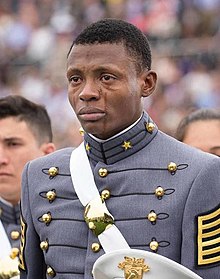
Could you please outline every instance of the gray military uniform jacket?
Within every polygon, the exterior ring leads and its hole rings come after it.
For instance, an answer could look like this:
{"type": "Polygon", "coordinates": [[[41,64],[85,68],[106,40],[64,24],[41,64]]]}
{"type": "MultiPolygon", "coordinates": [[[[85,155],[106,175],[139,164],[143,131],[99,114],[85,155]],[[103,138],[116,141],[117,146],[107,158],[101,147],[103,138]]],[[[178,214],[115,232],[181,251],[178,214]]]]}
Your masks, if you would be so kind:
{"type": "MultiPolygon", "coordinates": [[[[201,276],[205,279],[220,278],[220,208],[220,158],[202,152],[179,142],[159,131],[147,114],[144,114],[138,123],[128,131],[114,138],[103,143],[99,143],[88,135],[84,134],[84,140],[98,190],[100,194],[105,193],[106,204],[110,213],[114,216],[116,225],[124,236],[131,248],[142,249],[163,255],[186,266],[201,276]]],[[[88,227],[84,220],[84,209],[75,193],[70,174],[69,162],[72,149],[67,148],[30,162],[25,168],[23,176],[22,199],[21,203],[22,213],[22,246],[20,258],[21,278],[36,279],[48,278],[65,279],[92,279],[92,267],[97,258],[104,253],[97,238],[88,227]],[[51,168],[56,166],[57,172],[51,168]]]]}
{"type": "Polygon", "coordinates": [[[0,219],[2,223],[9,240],[10,244],[11,244],[12,248],[19,248],[20,242],[20,205],[12,206],[10,206],[0,200],[0,219]]]}

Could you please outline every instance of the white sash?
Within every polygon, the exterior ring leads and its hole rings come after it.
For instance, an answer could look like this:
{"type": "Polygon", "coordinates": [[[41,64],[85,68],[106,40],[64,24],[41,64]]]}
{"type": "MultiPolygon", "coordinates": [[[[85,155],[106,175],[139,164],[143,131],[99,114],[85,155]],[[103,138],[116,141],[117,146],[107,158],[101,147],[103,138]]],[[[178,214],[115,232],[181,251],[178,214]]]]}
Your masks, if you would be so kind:
{"type": "MultiPolygon", "coordinates": [[[[83,206],[86,206],[88,203],[96,198],[100,197],[100,195],[94,180],[94,178],[86,152],[84,145],[82,142],[79,147],[73,150],[70,159],[70,170],[73,186],[79,199],[83,206]]],[[[122,249],[129,249],[130,247],[121,233],[115,225],[113,225],[97,236],[105,252],[106,253],[122,249]]]]}
{"type": "Polygon", "coordinates": [[[8,237],[1,221],[0,219],[0,260],[1,260],[9,255],[11,251],[11,245],[9,241],[8,237]]]}

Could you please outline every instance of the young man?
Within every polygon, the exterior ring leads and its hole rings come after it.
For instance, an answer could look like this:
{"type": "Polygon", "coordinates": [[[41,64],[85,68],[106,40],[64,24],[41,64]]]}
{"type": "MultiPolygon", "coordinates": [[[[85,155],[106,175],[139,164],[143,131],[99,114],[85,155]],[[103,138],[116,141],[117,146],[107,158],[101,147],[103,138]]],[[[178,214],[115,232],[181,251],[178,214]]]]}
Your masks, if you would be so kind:
{"type": "Polygon", "coordinates": [[[216,109],[199,109],[184,117],[177,128],[176,137],[180,141],[209,153],[216,155],[220,157],[220,111],[216,109]]]}
{"type": "Polygon", "coordinates": [[[23,97],[14,95],[15,96],[8,96],[0,99],[0,224],[1,234],[0,241],[1,245],[0,252],[0,260],[2,260],[10,254],[12,258],[17,255],[20,242],[20,206],[19,206],[21,186],[21,176],[24,165],[30,160],[50,153],[55,150],[54,144],[52,142],[52,136],[51,123],[48,115],[44,107],[33,103],[23,97]]]}
{"type": "Polygon", "coordinates": [[[155,90],[157,75],[151,68],[151,51],[146,37],[134,26],[121,20],[105,19],[88,26],[74,41],[68,54],[67,65],[68,93],[70,102],[84,130],[84,144],[75,150],[68,148],[31,162],[26,167],[23,177],[22,200],[22,242],[20,260],[21,278],[36,279],[46,278],[73,279],[92,279],[92,268],[97,259],[103,254],[128,247],[157,253],[184,265],[206,279],[219,278],[220,274],[219,263],[219,234],[217,225],[219,221],[220,169],[220,160],[216,157],[198,151],[162,133],[147,113],[143,111],[142,98],[148,97],[155,90]]]}

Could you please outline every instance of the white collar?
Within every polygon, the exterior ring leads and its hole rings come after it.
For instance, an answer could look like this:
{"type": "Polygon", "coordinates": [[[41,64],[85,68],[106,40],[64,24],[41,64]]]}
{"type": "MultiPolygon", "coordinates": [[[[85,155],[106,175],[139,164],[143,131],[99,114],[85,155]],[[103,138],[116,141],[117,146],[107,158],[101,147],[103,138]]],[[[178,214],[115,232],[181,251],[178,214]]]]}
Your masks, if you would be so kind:
{"type": "Polygon", "coordinates": [[[115,138],[120,135],[126,132],[136,125],[139,121],[141,119],[142,115],[137,119],[139,120],[137,120],[132,124],[128,127],[122,131],[105,140],[100,139],[91,134],[89,134],[90,136],[91,137],[98,142],[103,143],[113,139],[114,138],[115,138]]]}
{"type": "Polygon", "coordinates": [[[12,207],[14,206],[12,204],[1,197],[0,196],[0,201],[6,205],[12,207]]]}

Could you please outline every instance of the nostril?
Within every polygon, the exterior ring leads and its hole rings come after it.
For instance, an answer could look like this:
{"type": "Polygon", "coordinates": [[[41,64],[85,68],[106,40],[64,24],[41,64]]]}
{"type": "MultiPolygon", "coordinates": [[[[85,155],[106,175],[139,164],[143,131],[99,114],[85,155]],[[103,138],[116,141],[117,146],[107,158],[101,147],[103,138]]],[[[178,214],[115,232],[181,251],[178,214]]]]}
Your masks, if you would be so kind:
{"type": "Polygon", "coordinates": [[[88,92],[83,92],[79,95],[79,99],[82,101],[94,101],[98,99],[99,99],[100,95],[98,91],[94,92],[95,91],[90,92],[92,91],[88,92]]]}
{"type": "Polygon", "coordinates": [[[83,101],[94,101],[98,99],[99,98],[97,98],[93,96],[93,97],[86,98],[82,97],[80,97],[80,100],[83,101]]]}

